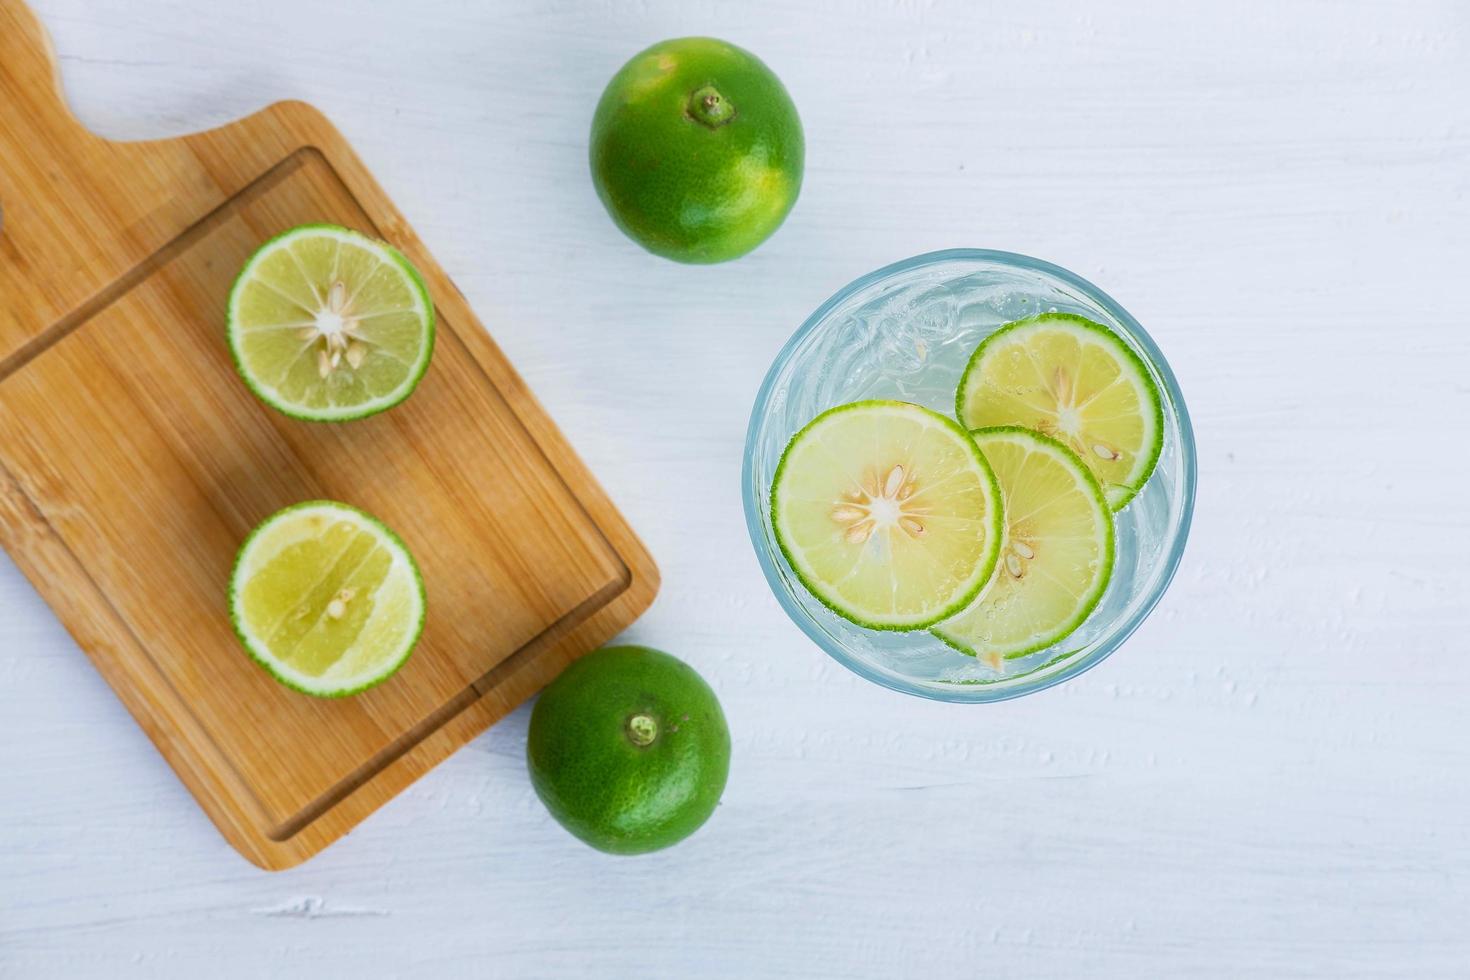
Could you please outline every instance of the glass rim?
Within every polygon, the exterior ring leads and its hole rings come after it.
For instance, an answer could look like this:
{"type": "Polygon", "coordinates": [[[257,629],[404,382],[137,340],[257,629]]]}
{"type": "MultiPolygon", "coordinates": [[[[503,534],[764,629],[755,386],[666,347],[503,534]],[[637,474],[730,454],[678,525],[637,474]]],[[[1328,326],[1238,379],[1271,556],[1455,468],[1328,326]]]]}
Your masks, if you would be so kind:
{"type": "Polygon", "coordinates": [[[1022,254],[993,249],[955,248],[929,252],[891,263],[849,282],[820,305],[800,326],[775,355],[756,395],[747,427],[741,473],[743,507],[751,542],[767,584],[789,619],[823,652],[857,675],[888,689],[932,700],[959,703],[992,703],[1036,693],[1081,675],[1108,657],[1135,632],[1163,597],[1177,573],[1192,524],[1197,482],[1197,460],[1193,428],[1181,389],[1169,363],[1148,332],[1117,301],[1090,281],[1050,262],[1022,254]],[[1165,385],[1169,411],[1173,413],[1179,433],[1182,478],[1179,489],[1180,517],[1163,559],[1163,573],[1135,611],[1099,646],[1056,670],[1035,676],[1046,669],[1046,664],[1010,683],[920,681],[881,669],[853,655],[819,628],[793,599],[782,579],[771,549],[765,546],[765,530],[759,504],[765,492],[754,484],[755,441],[779,373],[800,345],[827,320],[830,313],[858,293],[911,270],[953,261],[982,262],[1047,275],[1080,291],[1118,321],[1141,348],[1165,385]]]}

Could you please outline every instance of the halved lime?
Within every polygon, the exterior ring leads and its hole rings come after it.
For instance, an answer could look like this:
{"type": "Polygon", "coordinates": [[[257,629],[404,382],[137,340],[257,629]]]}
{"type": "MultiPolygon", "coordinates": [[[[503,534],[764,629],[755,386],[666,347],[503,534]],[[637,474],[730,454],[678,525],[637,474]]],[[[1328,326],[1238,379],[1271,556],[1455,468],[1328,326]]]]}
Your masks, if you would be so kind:
{"type": "Polygon", "coordinates": [[[1153,471],[1162,449],[1163,419],[1160,394],[1142,359],[1120,337],[1102,325],[1073,314],[1049,313],[1005,325],[984,340],[972,356],[957,390],[956,416],[968,428],[1018,424],[1057,438],[1080,456],[1102,484],[1110,508],[1119,510],[1140,491],[1153,471]]]}
{"type": "Polygon", "coordinates": [[[425,621],[425,592],[417,566],[401,540],[381,522],[354,507],[330,501],[313,501],[287,508],[270,517],[251,534],[239,552],[230,585],[229,605],[235,630],[249,653],[281,682],[304,693],[324,697],[346,696],[380,683],[400,667],[412,651],[425,621]]]}
{"type": "Polygon", "coordinates": [[[979,429],[971,434],[994,469],[1005,500],[1006,534],[994,583],[981,598],[953,619],[945,621],[932,630],[938,637],[963,652],[988,658],[1017,657],[1054,645],[1079,627],[1102,597],[1113,568],[1115,543],[1112,516],[1097,480],[1075,453],[1054,439],[1018,426],[979,429]]]}
{"type": "Polygon", "coordinates": [[[391,246],[344,228],[322,224],[297,227],[267,242],[246,263],[233,286],[228,303],[228,341],[238,369],[246,383],[262,401],[291,417],[312,421],[341,421],[365,417],[395,406],[409,396],[427,369],[434,342],[435,312],[423,280],[406,258],[391,246]]]}
{"type": "Polygon", "coordinates": [[[828,410],[807,425],[790,441],[777,468],[772,489],[773,526],[779,546],[804,587],[836,613],[863,626],[883,630],[923,629],[965,608],[991,579],[1000,546],[1002,502],[994,474],[968,434],[951,420],[920,406],[898,401],[863,401],[828,410]]]}

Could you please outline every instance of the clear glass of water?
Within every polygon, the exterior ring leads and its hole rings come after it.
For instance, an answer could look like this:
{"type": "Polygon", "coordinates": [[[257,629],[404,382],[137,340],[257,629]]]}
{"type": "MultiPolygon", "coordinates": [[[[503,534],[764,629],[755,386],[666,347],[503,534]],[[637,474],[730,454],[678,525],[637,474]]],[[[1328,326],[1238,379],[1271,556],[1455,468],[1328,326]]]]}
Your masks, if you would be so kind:
{"type": "Polygon", "coordinates": [[[896,263],[858,279],[829,299],[802,325],[776,357],[757,396],[747,434],[742,481],[745,514],[752,541],[768,583],[791,618],[825,652],[861,676],[893,689],[938,700],[973,702],[1002,700],[1038,691],[1084,672],[1118,648],[1158,603],[1178,567],[1190,524],[1196,485],[1195,444],[1182,394],[1162,353],[1139,324],[1109,296],[1080,277],[1049,263],[1010,252],[962,249],[927,254],[896,263]],[[1077,631],[1050,648],[1013,660],[988,662],[957,652],[925,631],[890,633],[866,630],[834,614],[803,588],[777,547],[771,523],[770,490],[776,466],[789,440],[802,426],[827,408],[862,399],[885,398],[911,401],[952,416],[957,383],[971,354],[984,338],[1005,323],[1049,311],[1076,313],[1109,326],[1144,359],[1162,395],[1165,439],[1157,468],[1141,493],[1116,515],[1117,555],[1111,581],[1099,605],[1077,631]]]}

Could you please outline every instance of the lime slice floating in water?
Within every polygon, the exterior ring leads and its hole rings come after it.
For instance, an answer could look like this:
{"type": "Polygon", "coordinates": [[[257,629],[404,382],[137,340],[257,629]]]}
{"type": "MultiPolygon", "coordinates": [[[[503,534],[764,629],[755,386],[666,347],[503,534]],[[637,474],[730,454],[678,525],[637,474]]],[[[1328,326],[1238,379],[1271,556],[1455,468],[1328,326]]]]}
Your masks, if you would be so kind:
{"type": "Polygon", "coordinates": [[[305,225],[286,232],[266,243],[250,258],[236,280],[228,301],[228,340],[239,371],[248,386],[264,402],[289,416],[310,421],[340,421],[362,418],[393,407],[409,396],[427,369],[434,342],[434,309],[422,279],[407,259],[390,246],[347,229],[328,225],[305,225]]]}
{"type": "Polygon", "coordinates": [[[957,390],[956,415],[967,428],[1019,425],[1053,436],[1074,451],[1096,475],[1113,510],[1121,509],[1140,491],[1155,468],[1162,447],[1163,419],[1160,394],[1142,359],[1113,332],[1098,323],[1070,314],[1050,313],[1005,325],[982,342],[969,362],[957,390]]]}
{"type": "Polygon", "coordinates": [[[232,577],[229,598],[233,626],[249,653],[281,682],[305,693],[327,698],[352,694],[379,683],[397,670],[410,654],[423,628],[426,606],[424,589],[417,566],[401,540],[379,521],[355,508],[329,501],[311,501],[280,511],[257,528],[241,548],[232,577]]]}
{"type": "Polygon", "coordinates": [[[778,466],[772,488],[773,527],[784,556],[806,588],[836,613],[858,624],[879,630],[914,630],[930,626],[966,607],[992,577],[1000,545],[1002,504],[994,474],[968,434],[953,421],[918,405],[895,401],[864,401],[834,408],[817,417],[791,440],[778,466]]]}
{"type": "Polygon", "coordinates": [[[978,429],[972,435],[996,473],[1005,501],[1006,533],[994,582],[981,598],[962,613],[933,629],[934,634],[963,652],[989,659],[1022,656],[1058,642],[1078,628],[1100,601],[1113,569],[1115,544],[1112,517],[1097,480],[1076,455],[1058,441],[1020,427],[978,429]]]}

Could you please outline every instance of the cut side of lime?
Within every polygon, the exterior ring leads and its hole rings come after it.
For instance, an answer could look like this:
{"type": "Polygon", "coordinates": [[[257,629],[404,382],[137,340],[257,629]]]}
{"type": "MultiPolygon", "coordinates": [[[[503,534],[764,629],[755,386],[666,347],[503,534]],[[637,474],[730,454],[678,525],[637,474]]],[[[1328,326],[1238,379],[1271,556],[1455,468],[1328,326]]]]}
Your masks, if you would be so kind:
{"type": "Polygon", "coordinates": [[[1098,482],[1076,454],[1056,440],[1016,426],[979,429],[971,434],[994,469],[1006,504],[1006,533],[994,582],[981,598],[957,616],[940,624],[932,632],[957,650],[989,660],[1022,656],[1058,643],[1080,626],[1099,602],[1111,576],[1115,550],[1113,520],[1098,482]]]}
{"type": "Polygon", "coordinates": [[[968,434],[951,420],[920,406],[898,401],[862,401],[829,410],[808,424],[790,441],[777,468],[772,489],[773,528],[781,550],[803,586],[834,612],[860,625],[879,630],[923,629],[965,608],[989,582],[995,567],[1001,539],[1002,501],[994,473],[968,434]]]}
{"type": "Polygon", "coordinates": [[[383,681],[397,670],[411,653],[425,621],[426,602],[422,579],[412,557],[400,539],[377,519],[345,504],[315,500],[282,510],[260,525],[241,547],[231,580],[229,602],[234,628],[249,654],[281,682],[301,692],[322,697],[337,697],[355,693],[383,681]]]}
{"type": "Polygon", "coordinates": [[[410,262],[392,246],[347,229],[329,225],[305,225],[286,232],[266,243],[246,263],[233,286],[228,303],[228,340],[238,371],[259,399],[288,416],[310,421],[343,421],[365,417],[395,406],[409,396],[427,369],[434,343],[435,314],[425,283],[410,262]]]}
{"type": "Polygon", "coordinates": [[[1097,477],[1112,510],[1121,509],[1140,491],[1154,470],[1163,445],[1163,413],[1159,391],[1142,359],[1118,336],[1103,325],[1073,314],[1049,313],[1005,325],[984,340],[972,356],[957,390],[956,417],[968,428],[1020,425],[1056,438],[1074,451],[1097,477]]]}

